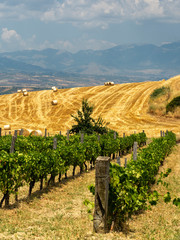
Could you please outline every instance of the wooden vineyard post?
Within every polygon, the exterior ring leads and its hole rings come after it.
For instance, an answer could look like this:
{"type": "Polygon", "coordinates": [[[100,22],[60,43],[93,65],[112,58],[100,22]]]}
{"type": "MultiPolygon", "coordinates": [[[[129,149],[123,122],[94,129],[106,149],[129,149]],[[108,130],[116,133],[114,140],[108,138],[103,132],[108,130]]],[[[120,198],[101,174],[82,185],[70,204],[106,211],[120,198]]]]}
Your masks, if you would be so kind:
{"type": "Polygon", "coordinates": [[[123,133],[123,138],[125,138],[125,133],[123,133]]]}
{"type": "Polygon", "coordinates": [[[119,155],[117,158],[117,163],[120,167],[121,166],[120,157],[119,155]]]}
{"type": "Polygon", "coordinates": [[[134,141],[133,150],[133,160],[135,160],[136,162],[137,158],[137,144],[139,143],[135,142],[134,141]]]}
{"type": "Polygon", "coordinates": [[[124,168],[125,167],[126,169],[127,165],[127,158],[125,158],[124,168]]]}
{"type": "Polygon", "coordinates": [[[53,148],[54,150],[57,149],[57,138],[53,138],[53,148]]]}
{"type": "MultiPolygon", "coordinates": [[[[147,139],[144,143],[143,141],[143,146],[146,145],[147,145],[147,139]]],[[[145,130],[142,130],[143,133],[145,133],[145,130]]]]}
{"type": "Polygon", "coordinates": [[[69,130],[67,130],[67,139],[69,142],[69,130]]]}
{"type": "Polygon", "coordinates": [[[162,137],[163,136],[162,129],[160,132],[160,136],[162,137]]]}
{"type": "MultiPolygon", "coordinates": [[[[55,184],[55,176],[52,172],[50,178],[48,181],[48,186],[50,183],[55,184]]],[[[57,148],[57,138],[54,137],[53,140],[53,150],[56,150],[57,148]]],[[[41,178],[40,186],[40,190],[42,190],[43,184],[43,178],[41,178]]]]}
{"type": "Polygon", "coordinates": [[[46,139],[47,135],[47,129],[45,129],[45,134],[44,136],[46,139]]]}
{"type": "Polygon", "coordinates": [[[95,206],[93,222],[93,228],[95,232],[100,233],[106,233],[109,231],[108,226],[108,201],[109,187],[109,183],[110,179],[109,175],[110,157],[99,156],[96,160],[95,187],[95,206]]]}
{"type": "Polygon", "coordinates": [[[98,135],[98,143],[100,140],[100,135],[98,135]]]}
{"type": "MultiPolygon", "coordinates": [[[[17,136],[15,135],[13,136],[12,137],[11,145],[10,149],[10,153],[14,153],[15,147],[15,142],[17,138],[17,136]]],[[[5,195],[5,206],[9,206],[9,195],[10,197],[9,192],[7,188],[7,191],[5,195]]],[[[18,189],[19,188],[15,187],[15,194],[16,192],[15,198],[16,202],[18,199],[18,194],[17,196],[18,189]]]]}
{"type": "MultiPolygon", "coordinates": [[[[69,142],[69,130],[67,130],[67,139],[69,142]]],[[[67,172],[65,172],[65,179],[67,179],[67,172]]]]}
{"type": "Polygon", "coordinates": [[[23,129],[21,129],[19,135],[23,135],[23,129]]]}
{"type": "Polygon", "coordinates": [[[10,149],[10,153],[14,153],[15,143],[16,140],[16,136],[12,136],[11,146],[10,149]]]}
{"type": "Polygon", "coordinates": [[[85,134],[81,133],[81,143],[85,142],[84,141],[84,135],[85,134]]]}
{"type": "Polygon", "coordinates": [[[2,129],[0,127],[0,138],[2,135],[2,129]]]}
{"type": "Polygon", "coordinates": [[[17,138],[17,130],[15,130],[14,133],[15,138],[17,138]]]}

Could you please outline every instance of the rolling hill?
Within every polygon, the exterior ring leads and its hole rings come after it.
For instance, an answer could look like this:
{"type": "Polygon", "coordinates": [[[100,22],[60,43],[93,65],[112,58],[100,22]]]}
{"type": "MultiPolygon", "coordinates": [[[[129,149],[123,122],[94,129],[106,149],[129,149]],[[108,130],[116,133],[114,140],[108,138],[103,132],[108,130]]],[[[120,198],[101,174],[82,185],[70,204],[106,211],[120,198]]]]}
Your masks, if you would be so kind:
{"type": "Polygon", "coordinates": [[[49,90],[37,91],[29,92],[29,96],[25,96],[21,93],[17,93],[0,96],[0,128],[7,124],[11,124],[11,130],[19,129],[23,128],[35,130],[38,129],[44,132],[45,128],[47,128],[51,135],[62,131],[63,135],[73,125],[73,120],[70,114],[75,114],[77,110],[81,107],[82,98],[87,98],[89,102],[95,106],[93,117],[96,118],[101,115],[103,119],[110,123],[109,127],[122,135],[124,132],[128,134],[134,133],[134,131],[138,132],[143,130],[147,133],[148,137],[159,136],[160,130],[171,130],[180,136],[180,119],[172,118],[168,118],[161,116],[150,115],[148,112],[148,104],[150,95],[154,89],[164,86],[170,86],[172,96],[180,95],[180,76],[177,76],[166,81],[146,82],[134,83],[116,84],[113,86],[103,86],[83,87],[64,89],[60,89],[56,92],[49,90]],[[58,105],[52,105],[52,100],[58,100],[58,105]]]}

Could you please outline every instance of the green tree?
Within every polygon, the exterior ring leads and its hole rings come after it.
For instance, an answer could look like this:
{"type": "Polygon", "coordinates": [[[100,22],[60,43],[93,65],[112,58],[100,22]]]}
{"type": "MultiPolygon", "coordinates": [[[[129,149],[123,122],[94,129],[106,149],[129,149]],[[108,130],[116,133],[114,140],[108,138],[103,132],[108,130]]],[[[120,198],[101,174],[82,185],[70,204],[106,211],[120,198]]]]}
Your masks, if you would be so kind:
{"type": "Polygon", "coordinates": [[[94,120],[91,115],[92,115],[94,108],[94,106],[89,104],[86,98],[82,100],[82,105],[81,110],[79,110],[77,111],[77,115],[71,115],[74,119],[74,121],[78,124],[73,125],[71,129],[70,128],[70,133],[79,133],[80,131],[89,134],[93,134],[91,133],[96,132],[102,134],[107,132],[107,128],[106,126],[107,124],[100,116],[96,122],[95,118],[94,120]]]}

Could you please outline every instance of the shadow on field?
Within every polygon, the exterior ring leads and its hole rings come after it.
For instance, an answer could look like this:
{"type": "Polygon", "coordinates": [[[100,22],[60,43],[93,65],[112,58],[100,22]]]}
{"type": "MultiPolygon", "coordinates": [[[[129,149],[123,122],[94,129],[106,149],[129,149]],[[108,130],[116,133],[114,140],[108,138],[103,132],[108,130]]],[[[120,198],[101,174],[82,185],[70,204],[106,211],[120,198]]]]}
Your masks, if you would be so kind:
{"type": "Polygon", "coordinates": [[[19,199],[13,203],[12,204],[10,203],[8,207],[3,206],[2,208],[11,209],[18,208],[20,203],[23,202],[29,203],[33,201],[33,200],[37,198],[40,199],[43,194],[46,194],[50,192],[54,189],[57,188],[62,188],[65,184],[66,186],[69,182],[73,181],[78,178],[84,176],[84,174],[87,174],[94,170],[95,169],[94,166],[91,170],[91,168],[86,171],[76,173],[73,177],[72,173],[70,176],[70,170],[69,172],[69,176],[66,177],[68,178],[62,177],[60,181],[58,181],[58,177],[57,175],[55,183],[50,183],[48,186],[48,180],[49,179],[45,180],[43,189],[40,190],[40,182],[36,182],[36,189],[34,192],[33,191],[29,197],[28,192],[27,190],[27,196],[19,199]],[[37,189],[38,185],[39,183],[39,189],[37,189]]]}

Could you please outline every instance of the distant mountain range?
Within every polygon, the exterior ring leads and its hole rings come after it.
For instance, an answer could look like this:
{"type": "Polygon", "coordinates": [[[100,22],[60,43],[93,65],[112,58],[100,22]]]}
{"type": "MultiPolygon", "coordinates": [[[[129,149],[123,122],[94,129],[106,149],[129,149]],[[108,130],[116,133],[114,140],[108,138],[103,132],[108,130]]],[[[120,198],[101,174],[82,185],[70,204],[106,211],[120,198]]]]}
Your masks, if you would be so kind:
{"type": "Polygon", "coordinates": [[[180,74],[180,41],[157,46],[150,44],[138,45],[134,44],[130,45],[121,45],[105,50],[83,50],[76,53],[72,53],[65,51],[61,51],[54,49],[45,49],[40,51],[36,50],[25,50],[13,52],[8,52],[0,53],[0,73],[14,74],[21,73],[29,75],[37,74],[40,76],[45,74],[51,76],[56,76],[71,80],[75,78],[77,82],[79,77],[87,80],[87,85],[91,85],[91,79],[93,75],[93,81],[98,78],[102,80],[102,82],[107,78],[109,79],[127,77],[127,79],[142,79],[146,80],[165,78],[180,74]]]}
{"type": "Polygon", "coordinates": [[[179,70],[180,62],[180,42],[173,42],[175,43],[164,44],[160,46],[156,46],[151,44],[118,46],[105,50],[99,50],[95,51],[91,50],[83,50],[76,53],[65,52],[54,49],[45,49],[40,51],[34,50],[26,50],[14,52],[6,52],[0,54],[0,71],[4,69],[32,71],[53,71],[57,72],[61,71],[65,72],[95,75],[117,75],[122,73],[122,71],[128,72],[129,71],[141,71],[143,72],[152,70],[160,72],[167,71],[167,69],[174,71],[179,70]]]}

